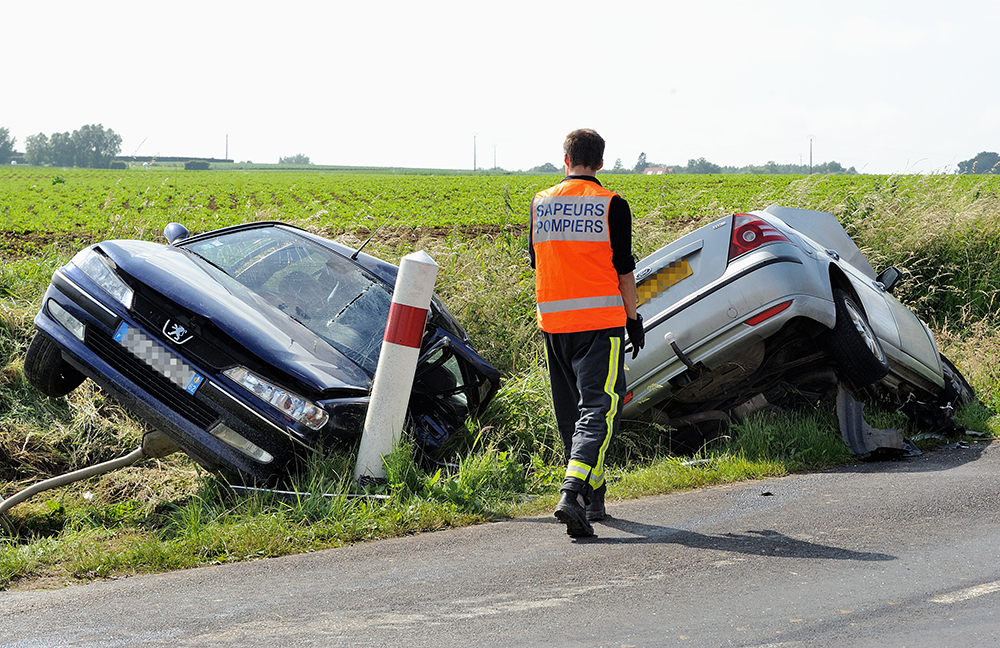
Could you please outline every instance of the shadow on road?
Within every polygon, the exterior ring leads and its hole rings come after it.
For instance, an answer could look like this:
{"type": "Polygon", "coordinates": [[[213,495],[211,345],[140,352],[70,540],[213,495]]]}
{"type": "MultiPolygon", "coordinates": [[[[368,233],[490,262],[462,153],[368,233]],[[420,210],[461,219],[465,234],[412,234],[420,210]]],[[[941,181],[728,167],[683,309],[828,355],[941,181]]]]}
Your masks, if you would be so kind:
{"type": "Polygon", "coordinates": [[[579,539],[581,543],[596,544],[671,543],[699,549],[712,549],[737,553],[783,557],[862,561],[886,561],[897,560],[895,556],[879,553],[861,552],[794,539],[773,530],[749,530],[742,534],[730,533],[719,535],[709,535],[667,527],[656,526],[609,517],[595,527],[599,535],[601,524],[631,535],[627,537],[599,537],[579,539]]]}

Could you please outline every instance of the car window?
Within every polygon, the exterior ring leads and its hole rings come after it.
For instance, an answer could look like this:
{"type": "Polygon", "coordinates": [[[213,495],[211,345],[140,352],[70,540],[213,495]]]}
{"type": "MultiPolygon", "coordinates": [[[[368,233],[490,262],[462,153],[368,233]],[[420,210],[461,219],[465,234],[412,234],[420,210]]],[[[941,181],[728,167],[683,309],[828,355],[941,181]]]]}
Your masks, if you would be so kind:
{"type": "Polygon", "coordinates": [[[422,359],[417,371],[416,381],[419,385],[420,390],[428,393],[449,404],[461,421],[469,414],[470,408],[466,381],[460,364],[452,351],[447,347],[442,347],[435,350],[422,359]]]}
{"type": "Polygon", "coordinates": [[[182,247],[198,255],[322,338],[370,372],[376,367],[390,307],[391,294],[385,285],[352,261],[313,241],[283,229],[270,227],[230,232],[208,238],[200,238],[182,247]]]}

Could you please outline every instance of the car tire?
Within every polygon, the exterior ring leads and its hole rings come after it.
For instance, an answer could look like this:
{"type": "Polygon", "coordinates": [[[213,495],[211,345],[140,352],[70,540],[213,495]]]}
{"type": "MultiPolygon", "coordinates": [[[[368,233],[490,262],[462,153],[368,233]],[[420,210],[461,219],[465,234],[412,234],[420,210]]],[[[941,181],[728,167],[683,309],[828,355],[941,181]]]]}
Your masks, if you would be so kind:
{"type": "Polygon", "coordinates": [[[828,346],[840,371],[842,378],[857,388],[865,388],[884,377],[888,372],[888,361],[885,352],[870,326],[863,312],[848,293],[836,288],[833,292],[836,309],[836,322],[828,337],[828,346]]]}
{"type": "Polygon", "coordinates": [[[925,431],[950,435],[964,433],[966,429],[956,424],[954,419],[955,411],[963,405],[977,401],[973,389],[953,363],[942,354],[940,355],[945,383],[942,389],[933,398],[926,400],[911,398],[903,403],[902,410],[915,426],[925,431]]]}
{"type": "Polygon", "coordinates": [[[48,337],[40,333],[36,333],[29,345],[24,358],[24,374],[30,384],[49,397],[56,398],[67,395],[82,383],[85,376],[65,361],[62,356],[60,348],[48,337]]]}
{"type": "Polygon", "coordinates": [[[942,354],[940,356],[945,382],[945,386],[939,396],[939,400],[947,401],[950,405],[964,405],[977,401],[974,390],[954,364],[942,354]]]}

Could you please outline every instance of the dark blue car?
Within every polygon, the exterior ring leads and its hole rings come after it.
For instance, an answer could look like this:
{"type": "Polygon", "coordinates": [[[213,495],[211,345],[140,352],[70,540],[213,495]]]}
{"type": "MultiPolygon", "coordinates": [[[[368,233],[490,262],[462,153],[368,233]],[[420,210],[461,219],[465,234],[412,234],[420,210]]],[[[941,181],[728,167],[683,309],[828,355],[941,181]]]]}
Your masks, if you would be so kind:
{"type": "MultiPolygon", "coordinates": [[[[54,274],[34,323],[38,329],[26,353],[24,371],[30,383],[52,398],[66,395],[89,377],[204,467],[243,483],[279,484],[295,470],[295,458],[361,434],[388,314],[398,267],[298,228],[270,221],[236,226],[190,237],[180,224],[167,227],[168,245],[136,240],[105,241],[86,248],[54,274]]],[[[419,445],[436,448],[470,415],[484,408],[499,386],[499,372],[477,354],[464,330],[436,297],[432,300],[409,407],[410,430],[419,445]]]]}

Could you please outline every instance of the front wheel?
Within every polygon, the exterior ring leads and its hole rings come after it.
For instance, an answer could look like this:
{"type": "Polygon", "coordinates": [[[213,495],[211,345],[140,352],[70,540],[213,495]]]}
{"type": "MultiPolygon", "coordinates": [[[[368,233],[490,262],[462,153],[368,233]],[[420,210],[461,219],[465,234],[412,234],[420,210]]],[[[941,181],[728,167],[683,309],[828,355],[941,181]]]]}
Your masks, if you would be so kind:
{"type": "Polygon", "coordinates": [[[36,332],[26,352],[24,360],[24,375],[31,384],[47,396],[54,398],[64,396],[72,391],[82,383],[86,377],[63,359],[59,346],[52,340],[41,333],[36,332]]]}
{"type": "Polygon", "coordinates": [[[885,352],[870,326],[863,312],[848,293],[836,288],[833,292],[836,309],[836,322],[828,337],[828,346],[844,379],[858,388],[864,388],[883,378],[888,372],[888,362],[885,352]]]}
{"type": "Polygon", "coordinates": [[[940,355],[945,383],[941,391],[932,398],[925,401],[912,397],[903,404],[903,410],[916,426],[926,431],[953,434],[964,432],[964,428],[956,424],[954,417],[956,410],[962,406],[977,401],[975,393],[972,387],[948,358],[942,354],[940,355]]]}
{"type": "Polygon", "coordinates": [[[939,400],[943,400],[952,406],[969,404],[976,401],[975,393],[973,388],[964,377],[954,364],[946,357],[942,353],[940,356],[945,382],[945,388],[939,396],[939,400]]]}

